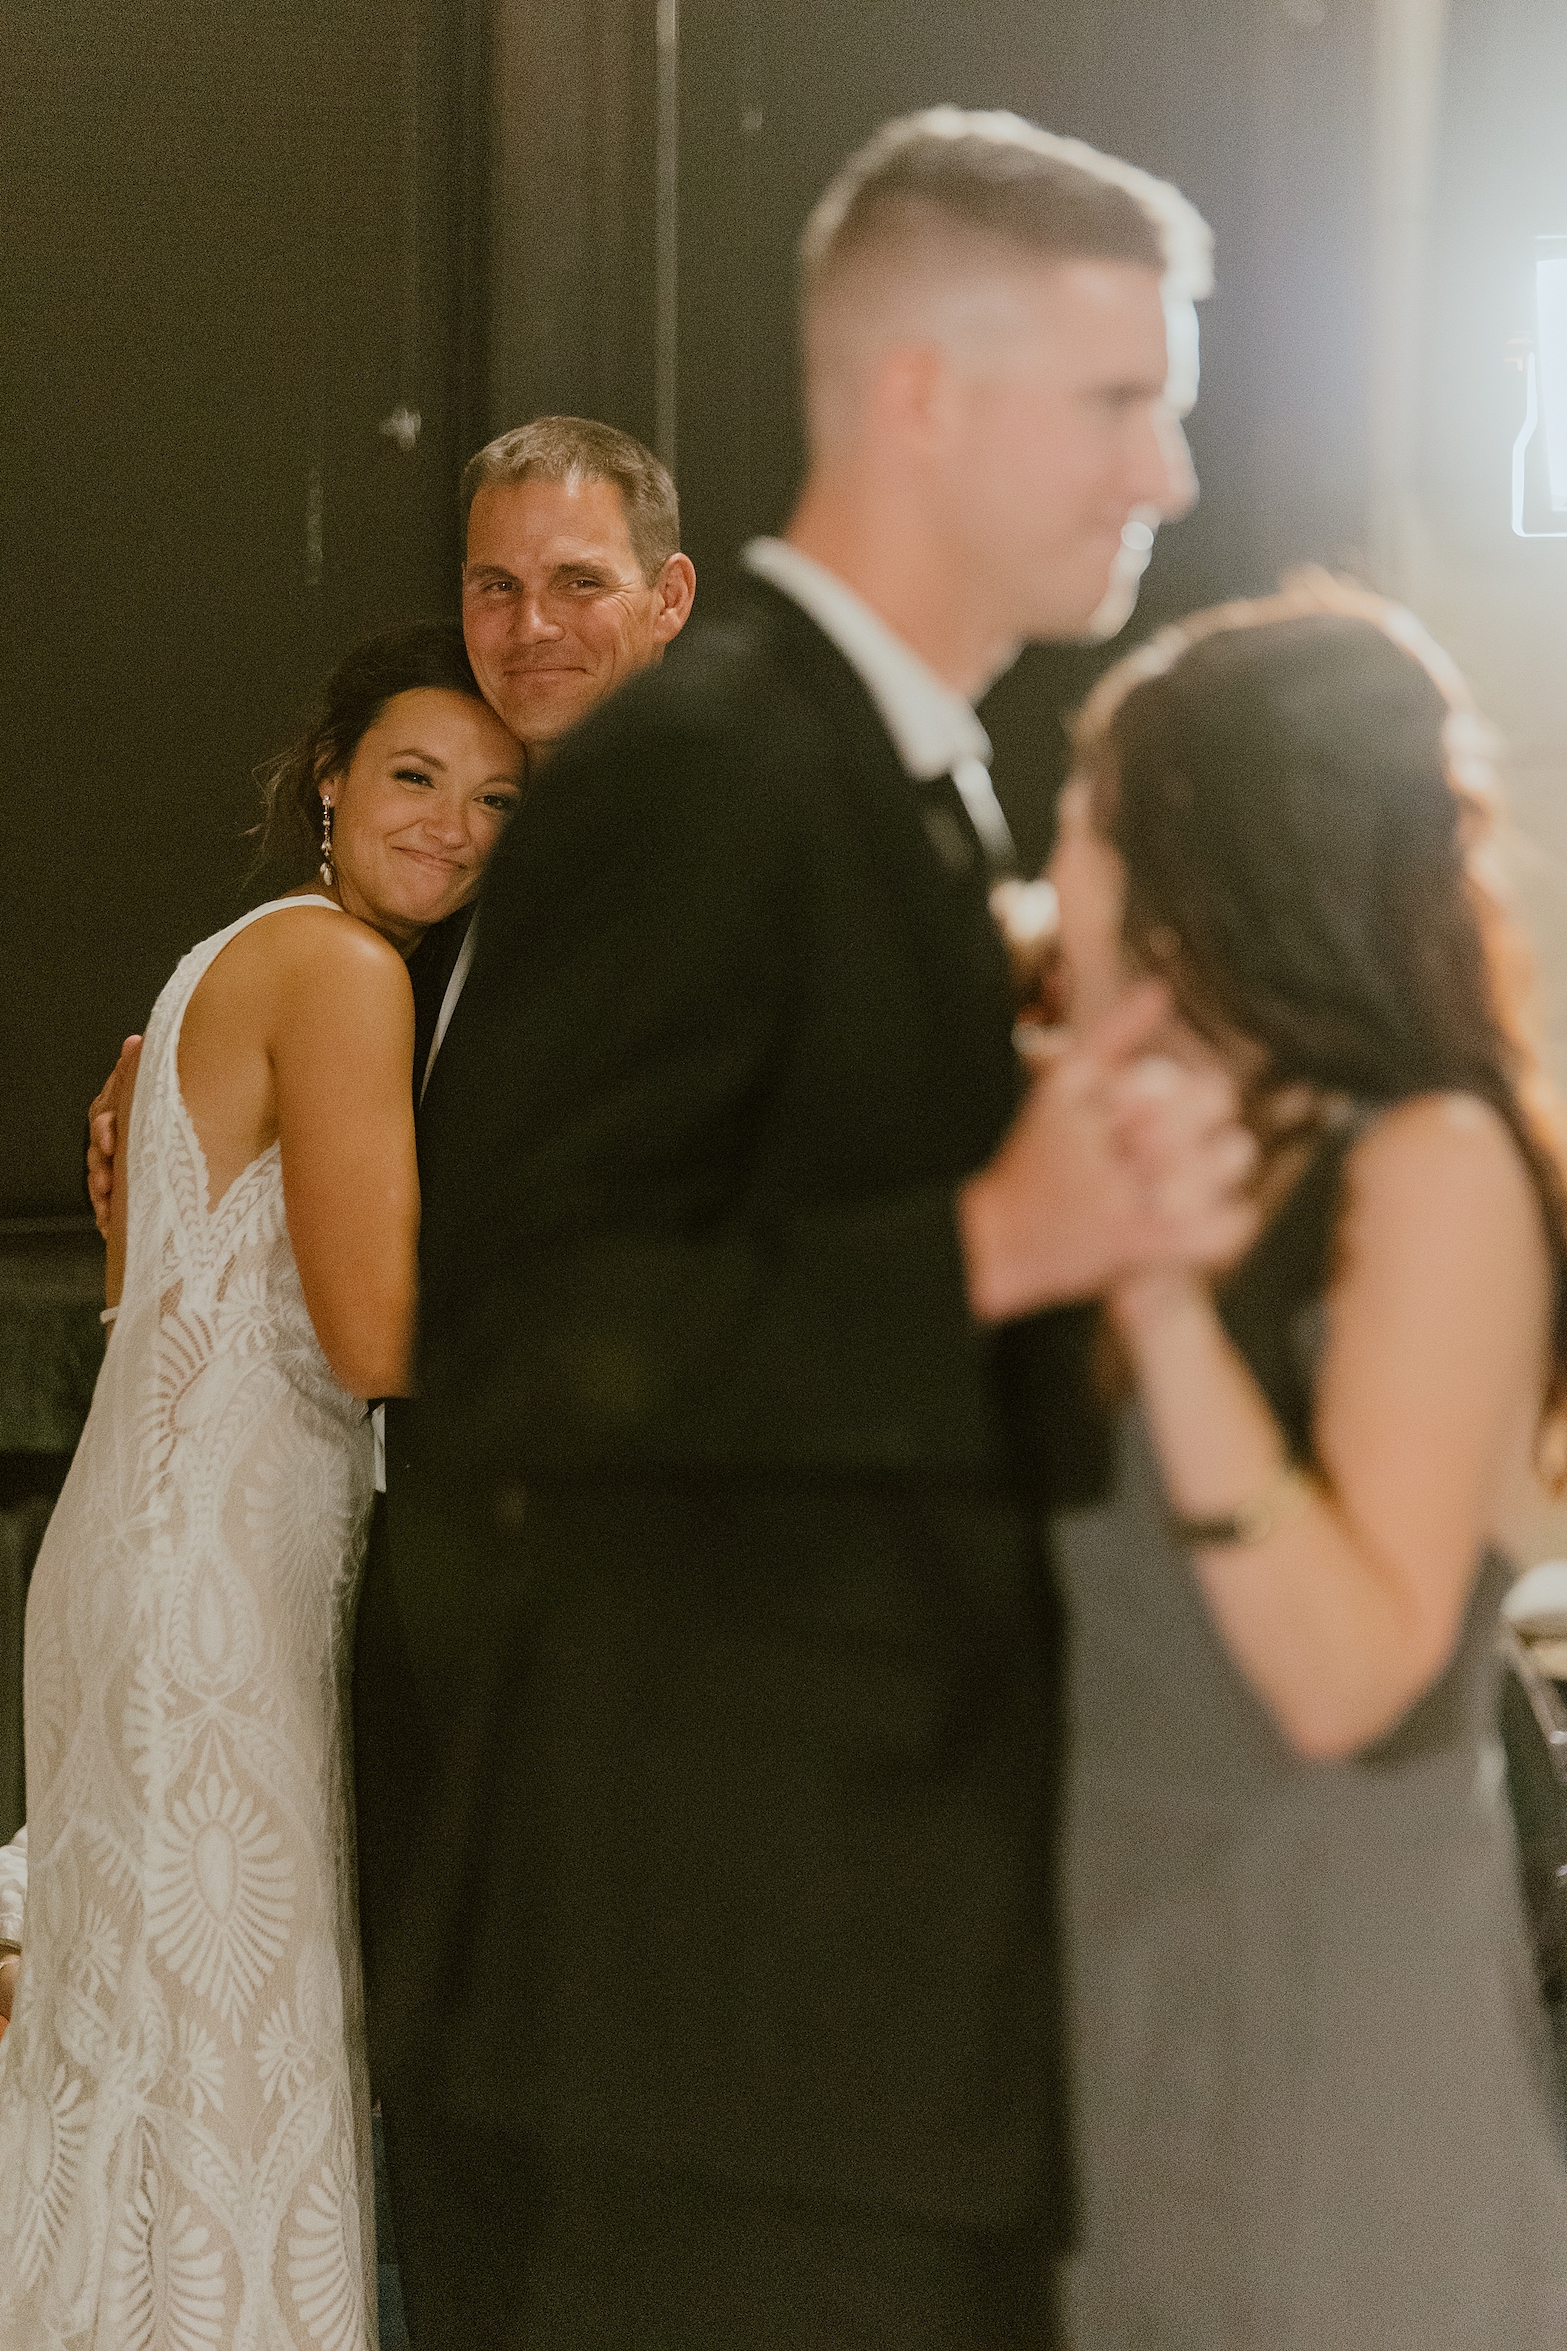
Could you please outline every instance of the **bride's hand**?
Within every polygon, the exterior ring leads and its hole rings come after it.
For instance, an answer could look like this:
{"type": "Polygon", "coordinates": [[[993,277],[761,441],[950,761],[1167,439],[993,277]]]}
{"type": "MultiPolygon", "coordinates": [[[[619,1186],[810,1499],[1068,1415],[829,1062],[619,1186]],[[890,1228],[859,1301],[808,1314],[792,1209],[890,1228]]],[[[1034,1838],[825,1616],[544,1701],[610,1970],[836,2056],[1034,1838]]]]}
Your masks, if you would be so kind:
{"type": "Polygon", "coordinates": [[[0,1960],[0,2020],[7,2024],[12,2016],[15,1993],[21,1965],[20,1955],[13,1953],[0,1960]]]}

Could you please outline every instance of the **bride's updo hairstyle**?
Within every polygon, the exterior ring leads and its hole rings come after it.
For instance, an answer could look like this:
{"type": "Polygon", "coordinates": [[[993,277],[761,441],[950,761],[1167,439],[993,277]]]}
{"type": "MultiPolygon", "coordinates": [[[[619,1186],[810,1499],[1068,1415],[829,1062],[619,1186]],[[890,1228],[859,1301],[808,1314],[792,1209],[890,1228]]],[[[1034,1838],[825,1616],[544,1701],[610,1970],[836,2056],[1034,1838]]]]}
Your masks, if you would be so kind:
{"type": "Polygon", "coordinates": [[[257,770],[264,813],[253,834],[258,843],[258,866],[276,864],[301,880],[316,868],[321,857],[321,783],[347,769],[360,742],[393,697],[408,690],[440,689],[482,700],[457,622],[430,620],[390,628],[365,639],[345,656],[327,681],[307,726],[294,743],[257,770]]]}
{"type": "Polygon", "coordinates": [[[1489,1102],[1514,1134],[1539,1194],[1556,1273],[1554,1403],[1567,1395],[1567,1199],[1553,1103],[1522,1015],[1531,976],[1528,953],[1498,898],[1492,780],[1483,725],[1454,666],[1406,611],[1319,571],[1294,574],[1277,595],[1200,612],[1132,654],[1102,679],[1073,725],[1076,772],[1089,780],[1096,824],[1122,855],[1126,873],[1125,942],[1135,961],[1168,981],[1184,1018],[1217,1045],[1244,1036],[1265,1054],[1251,1099],[1265,1129],[1267,1098],[1290,1086],[1384,1102],[1433,1091],[1466,1091],[1489,1102]]]}

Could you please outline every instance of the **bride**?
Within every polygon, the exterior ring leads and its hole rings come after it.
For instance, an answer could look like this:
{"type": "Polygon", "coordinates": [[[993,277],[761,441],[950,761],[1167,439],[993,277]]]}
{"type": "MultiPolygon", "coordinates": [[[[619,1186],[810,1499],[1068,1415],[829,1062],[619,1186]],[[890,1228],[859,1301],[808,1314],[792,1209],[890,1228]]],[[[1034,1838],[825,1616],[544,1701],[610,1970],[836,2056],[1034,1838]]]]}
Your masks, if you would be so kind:
{"type": "Polygon", "coordinates": [[[431,622],[377,636],[340,665],[309,734],[269,772],[265,846],[319,872],[193,949],[159,996],[140,1056],[125,1165],[112,1208],[107,1285],[112,1333],[88,1422],[34,1572],[28,1610],[25,1688],[30,1871],[14,2019],[0,2046],[0,2339],[10,2351],[367,2351],[375,2339],[374,2254],[344,1704],[351,1615],[371,1497],[372,1443],[364,1400],[405,1388],[412,1330],[418,1209],[412,1111],[413,1003],[404,960],[429,927],[470,900],[518,792],[523,753],[479,695],[456,626],[431,622]]]}

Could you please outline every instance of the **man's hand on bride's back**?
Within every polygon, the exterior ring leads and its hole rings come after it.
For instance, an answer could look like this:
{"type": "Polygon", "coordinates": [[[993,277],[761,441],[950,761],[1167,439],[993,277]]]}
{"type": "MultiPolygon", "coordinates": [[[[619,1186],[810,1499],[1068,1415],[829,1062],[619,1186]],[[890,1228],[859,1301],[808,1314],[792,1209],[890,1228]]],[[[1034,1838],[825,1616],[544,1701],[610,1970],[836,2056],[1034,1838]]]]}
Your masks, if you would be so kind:
{"type": "Polygon", "coordinates": [[[86,1162],[88,1194],[99,1233],[107,1240],[122,1106],[131,1098],[142,1041],[140,1034],[126,1037],[114,1070],[90,1106],[88,1116],[89,1140],[86,1162]]]}
{"type": "Polygon", "coordinates": [[[996,1322],[1099,1293],[1121,1273],[1154,1265],[1218,1266],[1240,1254],[1256,1231],[1256,1212],[1246,1191],[1257,1159],[1254,1140],[1241,1124],[1235,1088],[1219,1067],[1188,1068],[1154,1051],[1169,1023],[1169,997],[1162,985],[1148,982],[1081,1037],[1056,1036],[1034,1054],[1034,1076],[1012,1127],[992,1161],[959,1194],[959,1224],[972,1306],[981,1321],[996,1322]]]}

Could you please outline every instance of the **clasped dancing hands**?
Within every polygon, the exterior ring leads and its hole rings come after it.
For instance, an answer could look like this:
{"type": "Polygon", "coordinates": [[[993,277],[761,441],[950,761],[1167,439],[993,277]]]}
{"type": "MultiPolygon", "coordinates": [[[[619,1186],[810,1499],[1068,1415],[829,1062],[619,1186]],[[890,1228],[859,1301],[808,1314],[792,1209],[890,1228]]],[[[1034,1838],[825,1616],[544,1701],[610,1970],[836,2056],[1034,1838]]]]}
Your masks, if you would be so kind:
{"type": "Polygon", "coordinates": [[[981,1321],[997,1323],[1066,1301],[1094,1296],[1130,1272],[1164,1266],[1216,1269],[1241,1255],[1255,1236],[1259,1214],[1247,1191],[1257,1160],[1256,1142],[1241,1122],[1236,1088],[1223,1069],[1178,1061],[1157,1049],[1172,1017],[1168,989],[1146,981],[1081,1035],[1036,1031],[1025,1047],[1034,1074],[1015,1121],[994,1159],[962,1188],[958,1211],[972,1307],[981,1321]]]}

